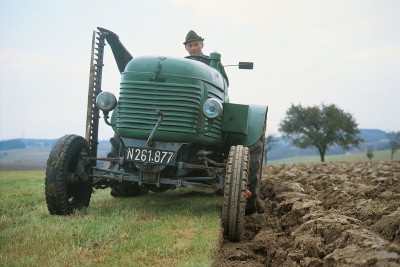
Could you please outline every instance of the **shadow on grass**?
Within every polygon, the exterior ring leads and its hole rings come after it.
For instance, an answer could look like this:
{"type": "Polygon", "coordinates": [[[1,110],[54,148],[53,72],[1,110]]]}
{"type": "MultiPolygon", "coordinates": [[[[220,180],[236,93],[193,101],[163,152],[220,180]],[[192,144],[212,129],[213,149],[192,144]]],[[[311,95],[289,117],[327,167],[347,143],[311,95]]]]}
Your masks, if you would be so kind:
{"type": "MultiPolygon", "coordinates": [[[[196,191],[192,191],[190,192],[185,192],[181,193],[180,197],[185,198],[202,197],[218,197],[218,195],[214,192],[208,192],[196,191]]],[[[178,196],[179,198],[179,195],[178,196]]]]}
{"type": "Polygon", "coordinates": [[[194,216],[203,216],[212,213],[220,213],[222,206],[222,197],[215,194],[212,190],[193,188],[184,188],[158,193],[149,192],[149,193],[141,196],[129,198],[115,198],[110,195],[106,195],[99,198],[92,199],[88,209],[100,211],[101,214],[112,214],[119,215],[122,213],[138,213],[147,216],[151,215],[156,216],[161,215],[194,216]]]}

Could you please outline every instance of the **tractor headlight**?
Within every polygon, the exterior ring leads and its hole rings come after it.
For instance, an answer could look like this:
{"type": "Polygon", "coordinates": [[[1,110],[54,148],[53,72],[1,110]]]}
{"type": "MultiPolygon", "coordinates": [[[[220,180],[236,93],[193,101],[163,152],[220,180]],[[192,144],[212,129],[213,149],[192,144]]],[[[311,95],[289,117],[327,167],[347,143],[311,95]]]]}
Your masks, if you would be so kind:
{"type": "Polygon", "coordinates": [[[117,101],[115,95],[109,92],[102,92],[97,96],[96,101],[96,106],[101,110],[104,112],[108,112],[112,110],[116,107],[117,103],[117,101]]]}
{"type": "Polygon", "coordinates": [[[221,116],[223,109],[222,103],[216,99],[215,98],[211,98],[207,100],[206,100],[203,106],[203,112],[205,116],[209,119],[215,119],[221,116]]]}

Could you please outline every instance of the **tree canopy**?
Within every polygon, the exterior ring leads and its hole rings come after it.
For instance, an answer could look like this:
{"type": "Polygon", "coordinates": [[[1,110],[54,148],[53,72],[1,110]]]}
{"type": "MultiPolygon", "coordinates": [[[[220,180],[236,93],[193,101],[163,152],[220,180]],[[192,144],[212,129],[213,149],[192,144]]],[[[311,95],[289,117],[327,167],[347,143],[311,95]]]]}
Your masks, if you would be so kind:
{"type": "Polygon", "coordinates": [[[325,159],[325,154],[329,147],[336,144],[348,150],[351,146],[357,146],[363,141],[359,136],[358,126],[355,120],[351,114],[345,112],[334,105],[326,105],[307,107],[292,104],[290,108],[287,110],[285,118],[281,121],[279,130],[282,132],[284,137],[290,139],[293,145],[301,148],[314,147],[318,148],[322,163],[325,159]]]}

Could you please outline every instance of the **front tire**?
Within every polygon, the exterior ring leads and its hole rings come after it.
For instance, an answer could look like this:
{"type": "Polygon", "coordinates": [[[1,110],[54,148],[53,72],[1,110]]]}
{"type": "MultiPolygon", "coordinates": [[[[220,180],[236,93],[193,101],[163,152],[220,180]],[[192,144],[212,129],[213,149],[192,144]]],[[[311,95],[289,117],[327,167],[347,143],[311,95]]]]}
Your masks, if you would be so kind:
{"type": "Polygon", "coordinates": [[[241,145],[236,146],[231,146],[226,167],[225,183],[224,190],[224,203],[222,213],[222,222],[225,236],[227,236],[229,240],[235,242],[241,240],[244,229],[244,221],[246,205],[246,196],[248,179],[249,163],[250,156],[248,148],[241,145]]]}
{"type": "Polygon", "coordinates": [[[47,207],[51,215],[69,215],[76,209],[81,209],[89,206],[92,190],[92,185],[91,168],[90,163],[85,165],[82,156],[90,156],[90,150],[86,140],[82,137],[75,135],[66,135],[57,140],[50,153],[47,163],[45,182],[45,190],[47,207]]]}

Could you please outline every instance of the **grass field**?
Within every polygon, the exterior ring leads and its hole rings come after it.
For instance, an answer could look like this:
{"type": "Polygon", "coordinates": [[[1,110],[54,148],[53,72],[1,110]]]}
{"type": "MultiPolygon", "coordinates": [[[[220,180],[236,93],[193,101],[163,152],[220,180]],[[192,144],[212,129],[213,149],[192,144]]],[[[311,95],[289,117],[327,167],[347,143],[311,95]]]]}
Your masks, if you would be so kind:
{"type": "Polygon", "coordinates": [[[44,171],[30,171],[28,172],[0,172],[0,265],[68,266],[97,264],[111,266],[131,265],[136,266],[211,266],[214,253],[218,247],[220,236],[220,217],[222,198],[205,189],[179,189],[158,194],[152,193],[136,198],[119,199],[111,197],[108,190],[98,190],[94,192],[89,208],[77,212],[71,216],[50,216],[47,210],[44,193],[44,171]]]}
{"type": "MultiPolygon", "coordinates": [[[[346,162],[359,161],[369,161],[365,153],[361,153],[359,154],[353,154],[331,155],[325,156],[325,161],[328,162],[330,161],[335,162],[342,161],[346,162]]],[[[294,157],[286,158],[275,160],[268,161],[268,164],[278,164],[287,163],[285,164],[297,163],[320,162],[320,156],[300,156],[298,157],[294,157]]],[[[373,151],[374,156],[371,161],[390,161],[390,150],[383,151],[373,151]]],[[[400,151],[394,154],[393,160],[400,160],[400,151]]]]}

